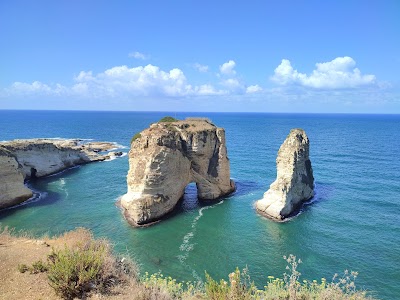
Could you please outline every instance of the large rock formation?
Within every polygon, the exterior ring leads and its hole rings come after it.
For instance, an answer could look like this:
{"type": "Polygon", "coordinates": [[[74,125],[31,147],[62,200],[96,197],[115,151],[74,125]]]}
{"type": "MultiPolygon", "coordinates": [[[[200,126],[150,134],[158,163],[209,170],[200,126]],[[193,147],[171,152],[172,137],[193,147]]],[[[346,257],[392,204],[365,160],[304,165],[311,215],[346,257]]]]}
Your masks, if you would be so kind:
{"type": "Polygon", "coordinates": [[[12,206],[22,202],[33,196],[32,191],[27,188],[24,184],[24,176],[21,170],[22,169],[16,159],[14,155],[10,152],[0,147],[0,209],[12,206]]]}
{"type": "Polygon", "coordinates": [[[303,202],[313,197],[314,193],[313,189],[314,183],[313,171],[309,157],[309,140],[304,130],[300,129],[292,129],[284,142],[279,149],[276,161],[277,165],[277,179],[270,185],[270,189],[265,193],[263,199],[257,201],[255,205],[258,212],[272,219],[281,220],[293,213],[303,202]]]}
{"type": "Polygon", "coordinates": [[[102,142],[84,143],[80,140],[46,139],[28,139],[26,140],[16,140],[5,142],[0,142],[0,209],[12,206],[22,202],[32,197],[32,192],[24,185],[24,181],[32,177],[40,177],[56,173],[66,169],[70,167],[91,162],[104,160],[109,158],[110,154],[100,154],[99,152],[106,151],[116,147],[115,143],[102,142]]]}
{"type": "Polygon", "coordinates": [[[126,219],[135,226],[151,223],[158,220],[172,210],[184,194],[185,187],[192,182],[196,183],[199,199],[213,200],[230,193],[234,190],[234,183],[230,179],[230,169],[227,154],[224,128],[218,128],[209,121],[204,119],[192,119],[184,121],[153,123],[150,128],[142,131],[132,143],[129,155],[129,163],[130,167],[127,177],[128,192],[121,198],[121,203],[126,219]]]}

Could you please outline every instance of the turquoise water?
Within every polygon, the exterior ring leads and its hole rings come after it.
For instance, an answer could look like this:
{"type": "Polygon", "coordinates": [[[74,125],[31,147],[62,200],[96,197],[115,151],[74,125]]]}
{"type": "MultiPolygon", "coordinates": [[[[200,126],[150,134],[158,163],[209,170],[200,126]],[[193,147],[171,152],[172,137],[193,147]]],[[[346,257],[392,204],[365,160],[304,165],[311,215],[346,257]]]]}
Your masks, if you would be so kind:
{"type": "MultiPolygon", "coordinates": [[[[170,113],[178,118],[201,115],[212,119],[214,123],[226,129],[228,153],[231,163],[231,175],[237,185],[237,192],[216,204],[208,206],[197,203],[195,186],[189,185],[179,213],[169,219],[149,228],[137,229],[130,227],[114,204],[126,190],[127,157],[83,166],[29,183],[41,196],[30,203],[16,208],[0,211],[0,224],[30,231],[38,235],[46,233],[55,234],[81,226],[92,229],[96,236],[105,236],[112,241],[119,252],[129,252],[141,263],[143,271],[162,273],[183,280],[203,279],[205,269],[214,277],[223,278],[237,266],[241,268],[248,266],[251,275],[259,287],[263,286],[268,275],[281,276],[286,270],[282,256],[292,253],[303,260],[300,271],[306,279],[330,278],[346,269],[359,271],[358,286],[373,291],[382,299],[398,299],[400,295],[400,164],[399,156],[400,142],[400,115],[346,115],[170,113]],[[285,223],[276,223],[256,215],[252,204],[260,198],[276,177],[275,159],[279,146],[293,127],[305,128],[310,140],[310,154],[316,180],[316,196],[312,204],[306,206],[301,214],[285,223]]],[[[0,140],[41,137],[84,138],[111,141],[127,146],[132,136],[167,113],[102,112],[64,112],[0,111],[0,140]]]]}

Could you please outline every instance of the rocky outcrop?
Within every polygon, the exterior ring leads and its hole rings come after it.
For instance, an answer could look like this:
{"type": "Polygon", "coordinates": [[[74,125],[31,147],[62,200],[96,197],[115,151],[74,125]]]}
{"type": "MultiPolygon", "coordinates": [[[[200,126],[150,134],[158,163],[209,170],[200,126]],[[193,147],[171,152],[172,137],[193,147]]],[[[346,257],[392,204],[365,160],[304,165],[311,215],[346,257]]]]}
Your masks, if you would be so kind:
{"type": "Polygon", "coordinates": [[[24,184],[24,177],[19,164],[16,159],[11,153],[0,147],[0,209],[12,206],[22,202],[32,197],[32,191],[27,188],[24,184]]]}
{"type": "Polygon", "coordinates": [[[5,142],[0,142],[0,209],[12,206],[22,202],[28,199],[32,196],[32,192],[24,185],[24,181],[33,177],[40,177],[56,173],[77,165],[83,164],[95,161],[102,161],[111,157],[107,154],[101,154],[100,152],[107,151],[116,147],[116,143],[101,142],[85,143],[81,140],[75,139],[70,140],[54,139],[29,139],[25,140],[16,140],[5,142]]]}
{"type": "Polygon", "coordinates": [[[277,165],[277,179],[270,185],[270,189],[265,193],[263,199],[257,201],[255,205],[257,211],[263,215],[275,220],[282,220],[294,212],[304,201],[308,200],[314,196],[314,190],[313,192],[314,182],[313,172],[309,155],[309,140],[304,130],[300,129],[292,129],[289,135],[279,149],[276,161],[277,165]]]}
{"type": "Polygon", "coordinates": [[[234,184],[230,177],[229,161],[227,154],[224,128],[218,128],[208,120],[202,119],[190,119],[190,120],[170,122],[161,122],[153,124],[147,129],[136,135],[131,145],[131,149],[129,153],[129,171],[127,177],[128,192],[121,198],[121,204],[126,218],[132,225],[139,226],[157,221],[173,209],[182,197],[186,186],[192,182],[196,183],[199,199],[213,200],[228,194],[234,191],[234,184]]]}

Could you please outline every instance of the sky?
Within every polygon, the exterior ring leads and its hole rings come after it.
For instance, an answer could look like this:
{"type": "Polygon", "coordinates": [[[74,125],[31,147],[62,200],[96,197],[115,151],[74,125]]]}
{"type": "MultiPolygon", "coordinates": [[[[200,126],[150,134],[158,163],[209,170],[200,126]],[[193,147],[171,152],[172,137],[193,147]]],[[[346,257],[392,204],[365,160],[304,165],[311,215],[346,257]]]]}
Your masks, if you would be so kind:
{"type": "Polygon", "coordinates": [[[299,1],[207,1],[174,0],[120,1],[59,0],[43,1],[0,0],[0,109],[97,110],[148,111],[251,112],[350,113],[400,113],[400,0],[357,1],[353,0],[299,1]]]}

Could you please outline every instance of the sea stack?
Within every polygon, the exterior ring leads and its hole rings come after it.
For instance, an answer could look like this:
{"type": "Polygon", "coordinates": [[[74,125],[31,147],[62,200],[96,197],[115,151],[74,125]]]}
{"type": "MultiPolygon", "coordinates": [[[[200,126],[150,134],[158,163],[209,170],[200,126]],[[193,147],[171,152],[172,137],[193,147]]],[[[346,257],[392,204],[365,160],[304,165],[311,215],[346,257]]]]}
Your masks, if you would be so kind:
{"type": "Polygon", "coordinates": [[[155,222],[173,210],[183,195],[187,185],[192,182],[196,183],[198,198],[202,200],[214,200],[230,193],[235,189],[234,183],[230,178],[230,169],[226,146],[224,129],[216,127],[210,120],[202,118],[193,118],[180,121],[170,118],[164,118],[160,122],[152,124],[149,128],[134,136],[129,153],[129,169],[127,177],[127,192],[121,199],[120,203],[127,221],[134,226],[144,226],[155,222]]]}
{"type": "Polygon", "coordinates": [[[260,214],[277,221],[283,220],[299,208],[304,201],[308,200],[314,196],[314,190],[313,192],[314,182],[313,172],[309,155],[309,140],[304,130],[300,129],[292,129],[284,142],[279,149],[276,161],[277,167],[277,179],[270,185],[270,189],[264,194],[263,199],[257,201],[255,205],[256,209],[260,214]]]}

